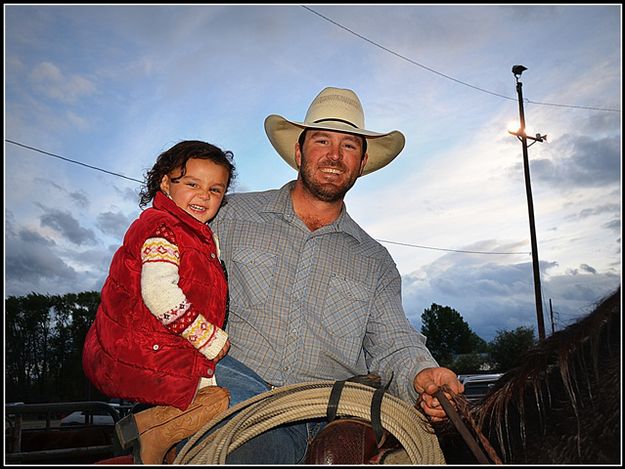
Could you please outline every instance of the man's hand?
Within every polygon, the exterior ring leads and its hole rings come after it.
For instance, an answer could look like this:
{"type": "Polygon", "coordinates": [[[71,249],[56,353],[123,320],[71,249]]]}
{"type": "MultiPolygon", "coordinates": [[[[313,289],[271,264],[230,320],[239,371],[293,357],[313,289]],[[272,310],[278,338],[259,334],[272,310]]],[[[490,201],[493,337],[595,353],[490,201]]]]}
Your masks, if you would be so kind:
{"type": "MultiPolygon", "coordinates": [[[[431,418],[432,422],[439,422],[445,420],[447,416],[440,403],[434,395],[438,390],[440,386],[447,385],[452,393],[460,393],[464,392],[464,386],[457,378],[456,373],[449,369],[441,367],[433,367],[421,370],[416,376],[414,380],[414,388],[420,395],[420,405],[424,412],[431,418]]],[[[447,391],[445,394],[453,405],[453,401],[447,391]]]]}

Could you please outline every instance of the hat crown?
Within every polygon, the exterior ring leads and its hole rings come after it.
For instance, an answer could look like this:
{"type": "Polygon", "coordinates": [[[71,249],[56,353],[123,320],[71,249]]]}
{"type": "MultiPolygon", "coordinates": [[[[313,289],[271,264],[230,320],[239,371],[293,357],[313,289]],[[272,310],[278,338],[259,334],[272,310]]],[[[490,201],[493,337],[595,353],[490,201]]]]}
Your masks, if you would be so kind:
{"type": "Polygon", "coordinates": [[[352,90],[329,87],[327,87],[318,94],[311,104],[306,114],[304,123],[308,124],[312,124],[330,121],[337,121],[346,123],[356,128],[361,129],[365,128],[364,112],[360,100],[352,90]]]}

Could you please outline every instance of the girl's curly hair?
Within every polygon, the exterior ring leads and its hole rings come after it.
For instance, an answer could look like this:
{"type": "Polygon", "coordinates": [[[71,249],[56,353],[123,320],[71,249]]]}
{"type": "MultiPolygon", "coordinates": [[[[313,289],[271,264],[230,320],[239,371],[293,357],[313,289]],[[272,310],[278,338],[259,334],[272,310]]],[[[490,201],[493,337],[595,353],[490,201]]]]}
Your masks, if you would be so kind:
{"type": "MultiPolygon", "coordinates": [[[[160,189],[160,184],[164,176],[177,168],[181,168],[181,177],[185,175],[187,161],[192,158],[207,159],[228,169],[229,175],[226,192],[235,178],[234,154],[230,151],[224,151],[212,144],[196,140],[187,140],[178,143],[158,156],[155,164],[146,174],[145,178],[146,182],[140,193],[140,207],[143,208],[149,204],[160,189]]],[[[221,205],[225,204],[226,197],[221,205]]]]}

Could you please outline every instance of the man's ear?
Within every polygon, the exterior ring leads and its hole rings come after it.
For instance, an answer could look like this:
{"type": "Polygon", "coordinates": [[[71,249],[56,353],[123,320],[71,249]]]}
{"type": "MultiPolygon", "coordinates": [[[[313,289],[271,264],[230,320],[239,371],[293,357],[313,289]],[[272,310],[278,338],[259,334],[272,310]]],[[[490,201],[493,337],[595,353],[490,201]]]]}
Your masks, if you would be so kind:
{"type": "Polygon", "coordinates": [[[301,166],[301,159],[302,155],[301,148],[299,143],[298,141],[295,145],[295,160],[298,171],[301,166]]]}
{"type": "Polygon", "coordinates": [[[365,153],[362,159],[360,169],[359,176],[362,176],[363,172],[368,160],[368,153],[365,153]]]}

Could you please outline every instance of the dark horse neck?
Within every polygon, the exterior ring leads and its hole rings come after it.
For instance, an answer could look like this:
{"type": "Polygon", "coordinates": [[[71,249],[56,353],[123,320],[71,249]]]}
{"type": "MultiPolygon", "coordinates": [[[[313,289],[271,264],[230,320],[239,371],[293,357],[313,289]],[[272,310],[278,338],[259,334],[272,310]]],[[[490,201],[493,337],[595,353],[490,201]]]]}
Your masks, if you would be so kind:
{"type": "MultiPolygon", "coordinates": [[[[620,460],[620,324],[621,308],[620,287],[601,302],[594,311],[584,318],[538,343],[522,360],[523,365],[506,373],[483,401],[470,411],[473,419],[506,464],[618,464],[620,460]]],[[[447,462],[451,464],[469,464],[477,462],[458,435],[448,428],[438,428],[439,437],[447,462]]]]}

